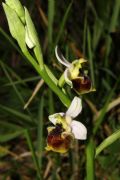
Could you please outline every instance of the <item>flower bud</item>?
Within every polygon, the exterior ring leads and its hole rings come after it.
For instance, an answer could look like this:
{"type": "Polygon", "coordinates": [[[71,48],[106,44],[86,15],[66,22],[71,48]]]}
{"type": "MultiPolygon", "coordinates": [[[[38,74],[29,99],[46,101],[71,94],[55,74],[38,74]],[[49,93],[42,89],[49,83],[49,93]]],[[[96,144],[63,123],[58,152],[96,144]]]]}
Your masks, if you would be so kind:
{"type": "Polygon", "coordinates": [[[29,48],[36,46],[38,43],[39,45],[38,40],[37,33],[35,29],[35,27],[33,23],[29,13],[27,9],[25,7],[25,14],[26,28],[26,35],[25,40],[26,38],[26,44],[27,44],[29,48]]]}
{"type": "Polygon", "coordinates": [[[25,14],[24,9],[20,1],[18,0],[5,0],[6,3],[11,9],[15,10],[15,11],[23,23],[25,23],[25,14]]]}
{"type": "Polygon", "coordinates": [[[11,34],[17,41],[19,45],[23,52],[26,51],[25,36],[25,30],[24,25],[15,11],[16,10],[14,10],[10,7],[4,3],[2,4],[7,18],[9,27],[11,34]]]}

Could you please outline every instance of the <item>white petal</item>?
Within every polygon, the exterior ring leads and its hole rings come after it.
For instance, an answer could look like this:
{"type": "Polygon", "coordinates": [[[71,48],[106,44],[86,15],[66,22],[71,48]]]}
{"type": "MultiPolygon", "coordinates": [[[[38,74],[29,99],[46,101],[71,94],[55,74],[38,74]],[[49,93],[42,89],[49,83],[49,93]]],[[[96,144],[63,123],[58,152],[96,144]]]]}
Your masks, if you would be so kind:
{"type": "Polygon", "coordinates": [[[82,108],[82,102],[80,98],[78,97],[74,97],[74,98],[71,104],[66,113],[66,115],[71,116],[73,118],[77,116],[79,116],[77,115],[81,112],[82,108]]]}
{"type": "Polygon", "coordinates": [[[55,53],[56,57],[60,63],[67,67],[68,67],[72,64],[68,62],[64,57],[60,51],[57,45],[55,48],[55,53]]]}
{"type": "Polygon", "coordinates": [[[87,130],[85,126],[80,122],[74,120],[71,122],[71,126],[72,132],[74,135],[76,139],[85,140],[87,137],[87,130]]]}
{"type": "Polygon", "coordinates": [[[71,89],[73,86],[72,82],[70,78],[69,69],[67,68],[64,73],[65,82],[69,85],[70,85],[71,89]]]}
{"type": "Polygon", "coordinates": [[[59,114],[60,116],[64,116],[65,113],[61,113],[63,112],[59,113],[56,113],[52,115],[51,115],[48,117],[51,122],[55,125],[56,125],[59,114]]]}

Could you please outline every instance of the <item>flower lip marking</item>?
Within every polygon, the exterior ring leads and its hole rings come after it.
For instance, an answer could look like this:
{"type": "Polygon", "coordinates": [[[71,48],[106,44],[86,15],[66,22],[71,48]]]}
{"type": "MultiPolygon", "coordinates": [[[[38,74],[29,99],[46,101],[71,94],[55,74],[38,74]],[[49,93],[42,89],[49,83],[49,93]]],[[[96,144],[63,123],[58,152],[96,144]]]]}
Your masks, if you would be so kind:
{"type": "Polygon", "coordinates": [[[73,86],[73,87],[77,92],[82,93],[83,91],[86,92],[84,91],[89,91],[91,88],[91,82],[88,76],[84,76],[83,79],[78,77],[78,78],[72,80],[73,86]]]}
{"type": "Polygon", "coordinates": [[[88,71],[84,69],[85,67],[85,65],[88,61],[83,58],[82,58],[75,60],[71,63],[70,63],[66,60],[58,47],[59,46],[56,46],[55,51],[56,56],[59,62],[65,66],[66,66],[66,68],[64,72],[64,76],[65,82],[79,94],[89,93],[90,92],[95,91],[95,88],[92,87],[92,84],[90,78],[88,76],[88,71]]]}
{"type": "Polygon", "coordinates": [[[48,150],[52,150],[56,152],[60,152],[63,153],[67,152],[67,151],[69,148],[71,144],[72,139],[71,135],[67,134],[64,133],[65,130],[63,129],[61,124],[56,124],[56,127],[48,134],[47,141],[47,145],[46,149],[48,150]]]}
{"type": "Polygon", "coordinates": [[[80,122],[77,121],[72,118],[74,118],[79,115],[79,114],[82,110],[82,106],[81,99],[75,96],[70,106],[66,112],[67,113],[57,113],[49,116],[49,120],[55,125],[53,127],[49,127],[48,130],[47,145],[46,150],[51,150],[57,152],[63,153],[67,152],[70,147],[73,140],[76,139],[85,140],[87,136],[87,130],[85,126],[80,122]]]}

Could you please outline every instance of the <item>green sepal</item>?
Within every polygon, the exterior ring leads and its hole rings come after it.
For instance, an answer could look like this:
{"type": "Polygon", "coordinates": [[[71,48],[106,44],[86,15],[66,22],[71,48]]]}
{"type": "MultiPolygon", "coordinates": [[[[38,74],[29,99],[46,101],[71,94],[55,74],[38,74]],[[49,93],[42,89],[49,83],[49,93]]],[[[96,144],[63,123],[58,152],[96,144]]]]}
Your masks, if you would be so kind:
{"type": "Polygon", "coordinates": [[[35,45],[39,44],[37,33],[35,29],[35,27],[33,23],[29,13],[26,7],[24,7],[25,11],[25,18],[26,26],[29,36],[29,37],[31,40],[35,45]]]}
{"type": "MultiPolygon", "coordinates": [[[[27,35],[30,39],[30,42],[34,43],[33,44],[34,49],[33,49],[38,62],[39,62],[41,70],[42,68],[43,70],[43,58],[40,45],[37,33],[34,25],[31,18],[29,13],[27,9],[26,8],[25,6],[25,17],[26,25],[27,35]]],[[[30,48],[30,44],[27,44],[29,48],[30,48]]],[[[26,44],[28,42],[27,40],[26,44]]]]}
{"type": "Polygon", "coordinates": [[[58,81],[58,83],[59,87],[63,87],[65,83],[64,73],[63,73],[58,81]]]}

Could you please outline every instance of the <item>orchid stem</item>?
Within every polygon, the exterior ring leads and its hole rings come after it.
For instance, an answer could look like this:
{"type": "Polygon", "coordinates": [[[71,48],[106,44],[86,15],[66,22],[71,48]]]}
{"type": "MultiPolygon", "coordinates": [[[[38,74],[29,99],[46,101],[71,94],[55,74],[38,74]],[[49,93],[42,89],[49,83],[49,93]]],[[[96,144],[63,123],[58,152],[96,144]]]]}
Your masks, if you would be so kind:
{"type": "Polygon", "coordinates": [[[58,97],[59,97],[63,104],[67,107],[69,107],[69,106],[71,102],[67,95],[65,95],[62,91],[54,82],[49,76],[45,69],[45,65],[43,69],[40,68],[40,64],[39,66],[36,61],[34,59],[28,52],[24,52],[25,55],[30,62],[34,67],[38,73],[43,79],[46,83],[58,97]]]}
{"type": "Polygon", "coordinates": [[[86,159],[87,157],[86,164],[86,176],[87,174],[86,180],[94,180],[95,178],[94,171],[95,173],[94,169],[95,155],[95,150],[94,146],[93,137],[91,137],[88,142],[88,143],[86,147],[86,159]]]}

